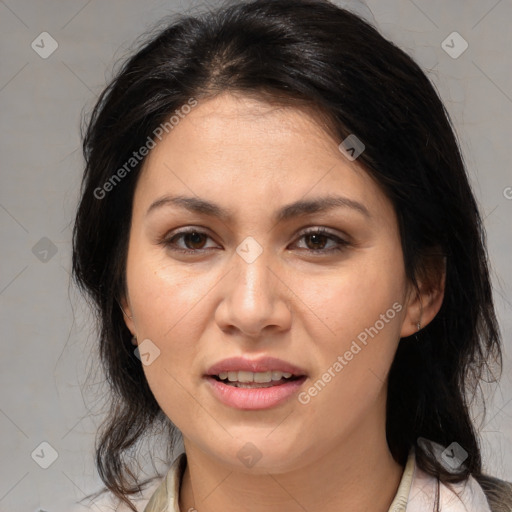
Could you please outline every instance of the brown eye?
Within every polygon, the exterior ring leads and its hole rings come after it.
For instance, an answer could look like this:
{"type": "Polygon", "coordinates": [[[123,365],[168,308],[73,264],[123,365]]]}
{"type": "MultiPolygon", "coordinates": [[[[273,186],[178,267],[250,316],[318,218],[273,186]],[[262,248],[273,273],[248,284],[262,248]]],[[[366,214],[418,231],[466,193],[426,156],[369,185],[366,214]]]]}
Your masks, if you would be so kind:
{"type": "Polygon", "coordinates": [[[193,231],[195,232],[191,232],[183,234],[183,240],[187,248],[192,249],[202,249],[208,237],[205,234],[193,231]]]}
{"type": "Polygon", "coordinates": [[[212,241],[211,237],[206,233],[193,229],[189,229],[189,230],[178,232],[161,240],[161,243],[168,249],[179,252],[192,254],[204,252],[216,248],[213,246],[208,246],[208,240],[212,241]]]}
{"type": "Polygon", "coordinates": [[[322,234],[311,234],[303,236],[306,241],[306,245],[309,249],[314,250],[323,249],[330,238],[322,234]],[[312,243],[308,243],[309,240],[312,243]]]}
{"type": "Polygon", "coordinates": [[[342,250],[350,245],[348,241],[341,238],[323,228],[316,228],[316,229],[305,232],[299,237],[300,243],[297,243],[298,246],[302,245],[301,249],[311,253],[312,254],[326,254],[342,250]]]}

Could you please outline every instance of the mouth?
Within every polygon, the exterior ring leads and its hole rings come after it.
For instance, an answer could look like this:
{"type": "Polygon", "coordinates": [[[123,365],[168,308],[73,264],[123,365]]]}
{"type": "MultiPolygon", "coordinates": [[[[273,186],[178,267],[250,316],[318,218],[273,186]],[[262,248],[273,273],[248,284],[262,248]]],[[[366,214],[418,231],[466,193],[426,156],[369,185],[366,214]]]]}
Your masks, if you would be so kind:
{"type": "Polygon", "coordinates": [[[236,357],[221,361],[210,367],[204,377],[213,396],[225,405],[239,409],[249,410],[268,409],[283,403],[299,392],[300,388],[308,377],[305,371],[297,366],[279,359],[271,357],[264,357],[254,360],[241,357],[236,357]]]}

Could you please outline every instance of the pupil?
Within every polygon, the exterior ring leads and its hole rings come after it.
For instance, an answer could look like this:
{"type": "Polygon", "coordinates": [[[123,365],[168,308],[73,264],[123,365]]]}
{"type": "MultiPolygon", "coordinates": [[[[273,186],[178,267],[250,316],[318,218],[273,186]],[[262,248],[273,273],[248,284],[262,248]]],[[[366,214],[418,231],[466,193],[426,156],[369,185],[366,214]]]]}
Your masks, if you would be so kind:
{"type": "MultiPolygon", "coordinates": [[[[202,246],[201,242],[203,238],[203,235],[199,233],[195,232],[191,232],[191,233],[186,234],[186,241],[191,242],[190,244],[186,243],[187,246],[192,245],[198,244],[202,246]]],[[[201,248],[199,247],[191,247],[194,248],[201,248]]]]}
{"type": "MultiPolygon", "coordinates": [[[[323,248],[324,244],[322,241],[325,242],[325,237],[324,235],[312,234],[314,235],[309,235],[309,240],[313,242],[313,245],[318,244],[320,244],[323,248]]],[[[313,249],[318,249],[318,247],[313,247],[313,249]]],[[[310,249],[309,245],[308,243],[308,246],[310,249]]]]}

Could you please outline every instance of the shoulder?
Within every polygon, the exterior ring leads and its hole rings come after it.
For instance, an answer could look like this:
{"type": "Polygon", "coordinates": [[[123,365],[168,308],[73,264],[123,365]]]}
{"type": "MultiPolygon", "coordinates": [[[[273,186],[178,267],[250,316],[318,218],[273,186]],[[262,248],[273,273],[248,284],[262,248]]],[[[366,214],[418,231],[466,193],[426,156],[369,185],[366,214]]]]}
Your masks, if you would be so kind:
{"type": "MultiPolygon", "coordinates": [[[[444,483],[423,471],[415,463],[412,491],[409,497],[414,503],[415,499],[420,502],[427,496],[431,498],[439,491],[440,504],[441,510],[468,512],[512,512],[512,483],[484,474],[478,474],[470,475],[467,479],[457,483],[444,483]]],[[[421,442],[426,442],[432,452],[439,460],[443,460],[442,455],[444,449],[440,444],[425,439],[421,442]]],[[[412,506],[411,511],[416,512],[416,508],[412,506]]],[[[418,511],[423,510],[419,506],[418,511]]]]}
{"type": "Polygon", "coordinates": [[[446,484],[416,468],[414,480],[409,499],[407,512],[418,512],[434,502],[434,498],[439,488],[440,510],[468,512],[512,512],[512,484],[496,478],[485,475],[471,476],[463,482],[446,484]]]}
{"type": "Polygon", "coordinates": [[[462,481],[455,483],[444,483],[422,470],[416,465],[414,469],[414,474],[406,510],[408,512],[420,512],[431,509],[436,500],[436,496],[439,495],[439,509],[443,512],[512,512],[512,484],[486,475],[472,475],[462,481]]]}
{"type": "MultiPolygon", "coordinates": [[[[101,512],[133,512],[129,507],[108,491],[106,491],[89,499],[85,498],[71,507],[70,512],[84,512],[88,511],[101,512]]],[[[142,488],[140,493],[133,495],[129,498],[138,512],[143,512],[148,502],[162,481],[162,478],[152,479],[152,481],[142,488]]]]}
{"type": "Polygon", "coordinates": [[[485,494],[492,512],[512,512],[512,483],[487,475],[480,475],[475,478],[485,494]]]}
{"type": "MultiPolygon", "coordinates": [[[[168,470],[165,476],[152,478],[147,484],[141,485],[141,492],[129,498],[138,512],[150,512],[166,510],[179,511],[179,504],[178,506],[180,484],[187,462],[186,455],[184,452],[178,455],[168,470]]],[[[70,512],[83,512],[87,511],[102,512],[133,512],[130,508],[109,492],[105,492],[91,500],[85,499],[75,505],[70,512]]]]}

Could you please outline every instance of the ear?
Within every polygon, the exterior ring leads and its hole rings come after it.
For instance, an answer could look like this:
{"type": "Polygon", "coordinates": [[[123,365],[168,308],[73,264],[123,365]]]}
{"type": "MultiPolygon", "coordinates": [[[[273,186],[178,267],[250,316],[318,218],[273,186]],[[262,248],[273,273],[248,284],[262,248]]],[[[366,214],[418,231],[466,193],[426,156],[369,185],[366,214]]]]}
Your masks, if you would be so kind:
{"type": "Polygon", "coordinates": [[[120,305],[123,313],[123,317],[126,325],[134,337],[136,335],[136,331],[131,308],[125,294],[120,298],[120,305]]]}
{"type": "Polygon", "coordinates": [[[439,311],[441,307],[444,297],[446,276],[446,258],[437,256],[435,259],[431,258],[428,264],[427,270],[417,279],[418,285],[417,289],[411,284],[408,292],[407,301],[406,313],[402,327],[400,337],[406,337],[415,334],[418,330],[418,322],[422,329],[431,322],[439,311]]]}

